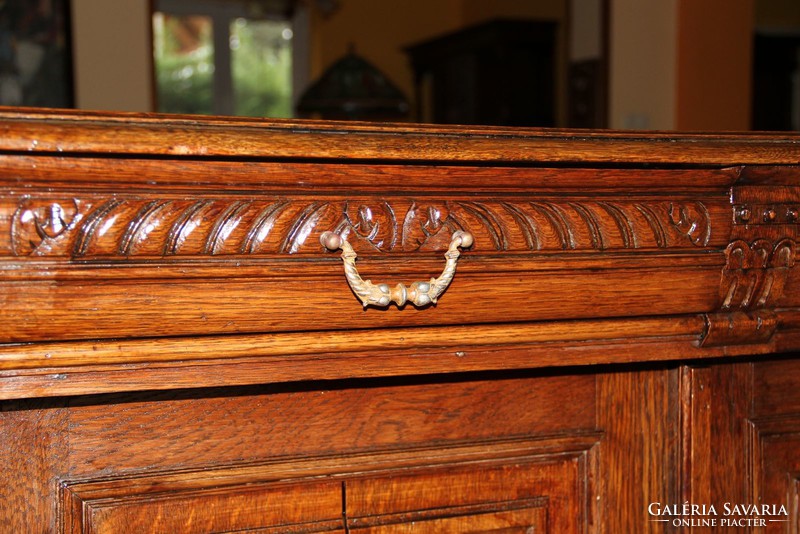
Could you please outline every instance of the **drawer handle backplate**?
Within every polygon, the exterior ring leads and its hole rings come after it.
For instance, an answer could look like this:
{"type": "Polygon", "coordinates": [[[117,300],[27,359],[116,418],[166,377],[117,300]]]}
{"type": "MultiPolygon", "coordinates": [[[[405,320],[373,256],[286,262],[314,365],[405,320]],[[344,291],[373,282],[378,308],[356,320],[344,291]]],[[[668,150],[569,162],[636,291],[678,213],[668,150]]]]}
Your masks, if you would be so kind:
{"type": "Polygon", "coordinates": [[[355,294],[361,301],[364,307],[370,306],[385,307],[394,302],[399,306],[403,306],[408,301],[419,307],[434,303],[450,284],[455,274],[458,259],[460,255],[459,247],[468,248],[474,243],[472,234],[465,231],[459,230],[454,232],[448,249],[445,254],[446,262],[443,272],[438,278],[431,278],[429,282],[417,281],[407,287],[399,282],[393,289],[386,283],[374,284],[369,280],[363,280],[359,274],[355,264],[357,255],[346,239],[334,232],[324,232],[320,237],[320,241],[324,247],[332,251],[341,249],[346,279],[355,294]]]}

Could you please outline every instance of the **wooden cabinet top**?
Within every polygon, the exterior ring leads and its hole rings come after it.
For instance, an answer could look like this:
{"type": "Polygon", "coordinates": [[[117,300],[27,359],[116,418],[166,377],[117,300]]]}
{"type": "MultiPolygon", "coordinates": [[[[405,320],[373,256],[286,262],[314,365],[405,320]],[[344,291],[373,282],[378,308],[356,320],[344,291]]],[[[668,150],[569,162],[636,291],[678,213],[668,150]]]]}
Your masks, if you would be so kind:
{"type": "Polygon", "coordinates": [[[8,108],[0,113],[0,150],[33,153],[120,155],[162,157],[246,158],[250,159],[345,160],[427,162],[514,162],[518,164],[573,163],[727,165],[750,164],[797,164],[800,139],[797,135],[761,133],[729,133],[631,132],[462,126],[225,118],[123,113],[58,112],[30,109],[17,111],[8,108]]]}
{"type": "Polygon", "coordinates": [[[0,398],[16,397],[502,369],[651,360],[710,358],[791,350],[800,347],[800,281],[794,267],[800,208],[800,137],[786,135],[611,132],[396,125],[5,110],[0,119],[0,398]],[[364,308],[346,282],[341,258],[319,244],[326,230],[342,235],[353,246],[362,278],[389,285],[428,280],[442,271],[452,235],[460,230],[472,233],[475,243],[462,249],[453,281],[435,305],[364,308]]]}

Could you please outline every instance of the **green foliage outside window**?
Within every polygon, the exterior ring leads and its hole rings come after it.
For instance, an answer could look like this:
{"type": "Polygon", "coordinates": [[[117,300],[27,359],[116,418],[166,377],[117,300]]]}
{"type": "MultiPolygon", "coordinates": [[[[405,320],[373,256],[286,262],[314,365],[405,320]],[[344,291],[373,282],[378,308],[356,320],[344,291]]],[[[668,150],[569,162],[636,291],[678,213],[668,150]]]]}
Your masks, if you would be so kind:
{"type": "Polygon", "coordinates": [[[174,113],[209,114],[213,111],[213,83],[214,61],[211,17],[177,17],[158,14],[154,20],[154,52],[158,106],[158,111],[174,113]]]}
{"type": "Polygon", "coordinates": [[[287,23],[268,21],[251,21],[244,19],[237,19],[231,26],[232,70],[235,99],[235,114],[246,116],[292,117],[291,95],[292,90],[291,49],[291,29],[287,23]]]}
{"type": "MultiPolygon", "coordinates": [[[[291,29],[289,23],[264,20],[239,19],[231,22],[229,32],[231,55],[230,65],[234,95],[233,114],[244,116],[292,117],[291,90],[291,29]]],[[[172,113],[211,114],[214,109],[214,69],[220,67],[215,61],[211,18],[202,16],[180,17],[158,14],[154,20],[154,53],[159,111],[172,113]]]]}

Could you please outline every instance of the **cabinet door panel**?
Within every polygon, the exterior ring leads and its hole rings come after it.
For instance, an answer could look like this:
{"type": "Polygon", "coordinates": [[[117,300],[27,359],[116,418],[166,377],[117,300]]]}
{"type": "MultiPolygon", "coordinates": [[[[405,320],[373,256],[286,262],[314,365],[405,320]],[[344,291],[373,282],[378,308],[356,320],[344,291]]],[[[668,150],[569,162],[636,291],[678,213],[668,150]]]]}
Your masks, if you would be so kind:
{"type": "Polygon", "coordinates": [[[478,464],[436,469],[418,473],[410,473],[346,481],[346,508],[350,530],[369,533],[446,532],[578,532],[586,519],[587,501],[586,490],[586,454],[565,454],[542,458],[537,461],[494,465],[478,464]]]}
{"type": "Polygon", "coordinates": [[[250,531],[292,533],[337,532],[343,527],[340,483],[299,484],[286,486],[246,485],[207,490],[183,489],[175,491],[165,491],[157,486],[144,493],[128,493],[125,485],[117,482],[68,484],[64,492],[64,510],[62,532],[75,533],[108,534],[124,532],[173,533],[215,533],[235,531],[250,531]]]}
{"type": "Polygon", "coordinates": [[[546,509],[542,507],[534,507],[515,510],[491,512],[463,515],[454,517],[414,521],[403,523],[360,528],[350,528],[350,532],[362,534],[464,534],[481,533],[504,534],[532,534],[546,531],[547,521],[546,509]]]}

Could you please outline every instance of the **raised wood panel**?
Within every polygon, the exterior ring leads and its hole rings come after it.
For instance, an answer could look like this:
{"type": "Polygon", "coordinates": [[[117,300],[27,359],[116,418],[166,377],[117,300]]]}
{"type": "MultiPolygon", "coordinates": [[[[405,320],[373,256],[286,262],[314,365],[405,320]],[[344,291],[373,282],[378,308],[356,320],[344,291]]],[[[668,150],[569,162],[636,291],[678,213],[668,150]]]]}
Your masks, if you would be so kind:
{"type": "MultiPolygon", "coordinates": [[[[741,526],[758,527],[753,531],[788,532],[797,521],[793,494],[800,463],[800,427],[795,399],[800,382],[796,364],[793,360],[778,357],[761,361],[686,367],[681,369],[682,427],[683,457],[681,502],[715,505],[716,527],[722,531],[741,531],[741,526]],[[762,504],[772,511],[783,506],[788,514],[777,517],[763,514],[762,504]],[[758,513],[753,513],[753,505],[757,505],[758,513]]],[[[689,531],[703,531],[699,526],[689,531]]]]}
{"type": "Polygon", "coordinates": [[[105,493],[94,490],[90,496],[83,497],[81,484],[66,485],[63,491],[64,507],[71,512],[65,515],[61,526],[63,534],[115,534],[123,532],[206,534],[248,530],[269,533],[292,533],[343,532],[341,482],[261,486],[255,484],[191,492],[155,492],[134,496],[114,496],[111,487],[105,493]]]}
{"type": "Polygon", "coordinates": [[[751,456],[751,468],[753,504],[768,505],[768,513],[758,515],[765,532],[796,532],[800,526],[800,515],[798,515],[797,497],[798,479],[800,479],[800,413],[789,416],[779,416],[771,418],[753,420],[750,428],[752,449],[751,456]]]}
{"type": "MultiPolygon", "coordinates": [[[[754,502],[750,485],[750,474],[744,464],[749,456],[749,417],[753,398],[752,367],[750,363],[681,367],[681,438],[682,446],[681,493],[679,502],[715,506],[716,516],[695,519],[714,519],[716,531],[727,532],[742,531],[738,526],[724,525],[722,520],[732,518],[725,515],[725,503],[741,504],[754,502]]],[[[703,532],[709,530],[698,522],[684,530],[688,532],[703,532]]],[[[683,518],[691,521],[692,517],[683,518]]]]}
{"type": "Polygon", "coordinates": [[[530,436],[542,436],[594,430],[595,404],[594,377],[580,374],[475,381],[464,377],[446,381],[374,382],[370,388],[365,384],[312,383],[301,387],[290,386],[250,390],[223,390],[215,396],[170,393],[108,397],[75,402],[70,410],[70,472],[74,477],[152,469],[170,469],[253,461],[293,455],[330,454],[381,449],[530,436]],[[571,402],[562,402],[567,391],[571,402]]]}
{"type": "Polygon", "coordinates": [[[553,525],[560,532],[579,532],[575,509],[585,509],[593,489],[594,474],[591,461],[599,434],[570,438],[502,441],[470,445],[344,456],[317,457],[244,464],[193,471],[182,470],[117,477],[62,482],[59,532],[225,532],[242,530],[264,532],[314,532],[350,530],[382,531],[470,531],[553,525]],[[385,500],[372,494],[377,492],[389,495],[385,500]],[[481,495],[479,491],[488,490],[492,496],[481,495]]]}
{"type": "Polygon", "coordinates": [[[358,479],[346,482],[346,507],[349,528],[354,531],[376,533],[403,532],[426,532],[451,527],[456,532],[478,532],[485,528],[489,532],[580,532],[586,522],[588,478],[586,456],[581,454],[547,458],[533,463],[516,463],[497,466],[471,466],[418,474],[393,474],[387,477],[358,479]]]}
{"type": "Polygon", "coordinates": [[[446,509],[441,512],[457,514],[451,517],[437,518],[416,518],[412,521],[392,524],[360,527],[354,526],[349,528],[349,532],[368,534],[464,534],[472,533],[525,534],[549,531],[547,527],[547,509],[537,501],[520,501],[499,506],[520,506],[513,510],[493,511],[491,505],[485,506],[491,511],[477,511],[473,509],[446,509]]]}
{"type": "Polygon", "coordinates": [[[756,391],[753,408],[753,417],[769,416],[784,413],[800,413],[800,360],[793,358],[780,358],[762,362],[754,366],[754,387],[756,391]]]}
{"type": "Polygon", "coordinates": [[[48,532],[55,523],[57,484],[58,477],[65,472],[68,461],[68,416],[64,401],[48,401],[27,400],[0,403],[0,532],[16,533],[31,532],[48,532]]]}
{"type": "Polygon", "coordinates": [[[93,532],[222,532],[248,530],[263,532],[322,532],[350,530],[373,532],[466,532],[538,528],[537,532],[579,532],[586,518],[574,511],[586,509],[593,487],[594,475],[590,460],[600,435],[588,435],[574,438],[502,441],[493,443],[373,454],[309,458],[188,471],[181,470],[116,477],[62,482],[58,531],[66,533],[93,532]]]}

